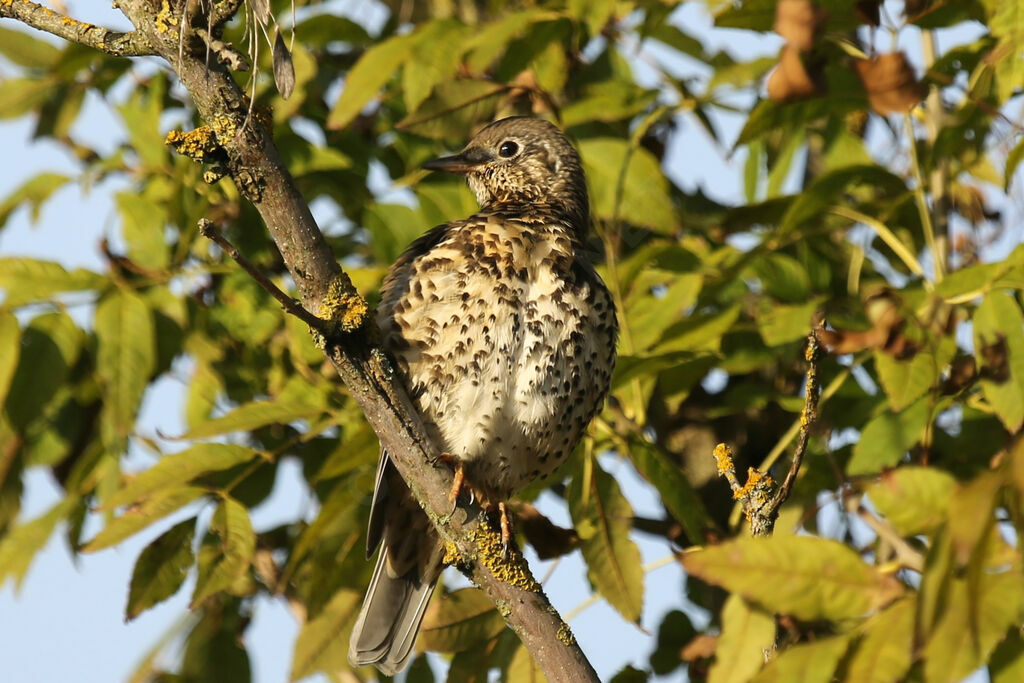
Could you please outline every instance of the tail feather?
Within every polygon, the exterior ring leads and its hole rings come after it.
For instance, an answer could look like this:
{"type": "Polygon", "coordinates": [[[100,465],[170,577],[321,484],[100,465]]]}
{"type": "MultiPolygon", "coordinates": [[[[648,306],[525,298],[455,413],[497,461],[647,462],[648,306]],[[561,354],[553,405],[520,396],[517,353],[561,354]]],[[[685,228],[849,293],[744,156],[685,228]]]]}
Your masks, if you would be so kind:
{"type": "Polygon", "coordinates": [[[391,577],[386,568],[387,549],[382,547],[361,609],[352,632],[348,657],[353,666],[374,665],[384,674],[394,675],[405,667],[411,655],[423,617],[441,570],[441,562],[433,559],[422,572],[414,570],[400,577],[391,577]]]}

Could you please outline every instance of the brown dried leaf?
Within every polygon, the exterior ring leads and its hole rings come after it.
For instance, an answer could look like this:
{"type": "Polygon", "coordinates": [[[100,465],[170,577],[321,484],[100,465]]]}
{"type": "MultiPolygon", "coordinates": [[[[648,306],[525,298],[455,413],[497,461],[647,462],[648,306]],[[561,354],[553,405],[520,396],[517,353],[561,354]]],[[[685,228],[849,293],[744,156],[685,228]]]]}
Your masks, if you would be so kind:
{"type": "Polygon", "coordinates": [[[279,30],[277,30],[273,50],[273,69],[276,88],[282,97],[287,100],[293,92],[295,81],[295,71],[291,54],[287,47],[279,30]]]}
{"type": "Polygon", "coordinates": [[[776,8],[776,17],[773,30],[786,40],[790,46],[798,50],[806,52],[811,48],[820,34],[828,16],[827,12],[809,0],[780,0],[776,8]]]}
{"type": "Polygon", "coordinates": [[[865,303],[865,314],[873,326],[867,330],[816,329],[815,334],[819,342],[831,353],[839,355],[858,352],[870,348],[879,349],[899,359],[905,359],[914,355],[918,349],[918,345],[903,334],[907,322],[900,309],[899,300],[887,292],[869,299],[865,303]]]}
{"type": "Polygon", "coordinates": [[[521,503],[516,510],[516,525],[523,533],[528,541],[534,548],[540,559],[549,559],[562,556],[572,551],[577,545],[579,538],[575,530],[561,527],[553,523],[532,505],[527,503],[521,503]]]}
{"type": "Polygon", "coordinates": [[[259,23],[265,26],[269,23],[271,16],[270,0],[250,0],[250,5],[255,17],[259,23]]]}
{"type": "Polygon", "coordinates": [[[718,641],[718,636],[703,634],[699,634],[683,647],[679,657],[684,661],[691,663],[703,659],[707,659],[714,655],[718,641]]]}
{"type": "Polygon", "coordinates": [[[854,8],[855,15],[864,23],[877,27],[880,23],[880,13],[879,8],[882,0],[856,0],[854,8]]]}
{"type": "Polygon", "coordinates": [[[767,93],[771,100],[782,103],[806,98],[825,91],[822,71],[819,65],[807,65],[799,50],[791,43],[784,46],[781,53],[779,64],[769,77],[767,85],[767,93]]]}
{"type": "Polygon", "coordinates": [[[923,86],[917,79],[912,67],[901,52],[894,52],[863,60],[854,60],[854,67],[867,92],[869,103],[873,110],[882,115],[894,113],[902,114],[908,112],[922,100],[925,94],[923,86]]]}

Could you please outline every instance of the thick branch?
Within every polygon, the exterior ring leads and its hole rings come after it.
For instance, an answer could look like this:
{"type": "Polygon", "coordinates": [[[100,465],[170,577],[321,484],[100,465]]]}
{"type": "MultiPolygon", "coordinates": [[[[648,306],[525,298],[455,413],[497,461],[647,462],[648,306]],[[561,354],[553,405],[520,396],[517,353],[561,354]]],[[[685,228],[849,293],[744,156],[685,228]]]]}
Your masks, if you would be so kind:
{"type": "Polygon", "coordinates": [[[334,333],[324,340],[325,350],[397,467],[449,546],[449,555],[488,596],[521,639],[550,681],[598,681],[597,676],[568,629],[548,601],[517,551],[505,560],[499,536],[461,508],[451,515],[448,499],[452,475],[447,467],[432,467],[439,453],[426,435],[423,425],[377,342],[374,324],[344,305],[345,300],[359,302],[284,165],[270,135],[256,116],[248,117],[248,103],[229,73],[219,64],[206,64],[202,55],[187,50],[179,60],[177,32],[161,32],[156,22],[159,6],[154,0],[120,0],[119,6],[136,28],[176,72],[228,158],[227,168],[240,190],[260,212],[299,290],[304,307],[337,326],[334,333]]]}
{"type": "Polygon", "coordinates": [[[32,27],[70,41],[77,43],[120,57],[142,56],[155,54],[154,50],[139,32],[120,32],[73,19],[29,0],[0,0],[0,18],[12,18],[32,27]]]}

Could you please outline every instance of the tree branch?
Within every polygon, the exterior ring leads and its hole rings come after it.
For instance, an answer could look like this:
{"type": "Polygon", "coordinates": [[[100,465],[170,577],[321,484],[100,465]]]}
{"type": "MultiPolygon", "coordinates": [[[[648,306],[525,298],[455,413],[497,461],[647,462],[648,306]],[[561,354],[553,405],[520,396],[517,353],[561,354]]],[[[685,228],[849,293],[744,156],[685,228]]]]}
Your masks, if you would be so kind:
{"type": "Polygon", "coordinates": [[[242,194],[250,200],[263,218],[295,282],[305,310],[315,312],[328,323],[328,332],[318,339],[398,469],[446,542],[449,558],[483,590],[522,641],[548,679],[569,682],[599,680],[568,627],[549,602],[518,551],[512,550],[506,558],[500,536],[469,509],[459,507],[453,514],[448,498],[452,476],[448,467],[433,467],[440,452],[427,436],[420,419],[379,344],[379,337],[365,304],[339,266],[274,145],[271,134],[257,118],[247,116],[250,105],[229,72],[219,63],[207,64],[203,57],[187,47],[179,60],[178,31],[161,30],[168,20],[155,0],[120,0],[119,5],[144,41],[174,69],[208,126],[191,146],[201,146],[202,140],[212,141],[227,160],[225,166],[242,194]]]}
{"type": "Polygon", "coordinates": [[[808,364],[805,386],[805,397],[800,420],[799,433],[791,465],[783,482],[778,489],[774,489],[771,476],[753,467],[749,468],[746,482],[741,484],[736,476],[732,450],[725,444],[720,444],[713,450],[719,475],[726,477],[735,498],[740,501],[750,526],[751,536],[768,536],[772,534],[779,510],[790,495],[809,442],[811,428],[817,419],[820,390],[819,362],[821,354],[821,348],[817,336],[819,322],[807,337],[805,351],[805,359],[808,364]]]}
{"type": "Polygon", "coordinates": [[[154,50],[138,31],[120,32],[73,19],[44,6],[28,0],[0,0],[0,18],[12,18],[34,28],[73,42],[119,57],[143,56],[156,54],[154,50]]]}

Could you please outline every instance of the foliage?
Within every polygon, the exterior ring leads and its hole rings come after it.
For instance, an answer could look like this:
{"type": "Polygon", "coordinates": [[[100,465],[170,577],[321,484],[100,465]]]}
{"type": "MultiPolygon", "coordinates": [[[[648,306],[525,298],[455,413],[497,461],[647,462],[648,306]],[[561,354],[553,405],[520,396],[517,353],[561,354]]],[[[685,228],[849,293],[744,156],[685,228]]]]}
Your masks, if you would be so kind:
{"type": "MultiPolygon", "coordinates": [[[[995,681],[1019,680],[1024,666],[1024,588],[1019,535],[1024,529],[1024,374],[1024,247],[1008,245],[1001,214],[1024,151],[1019,128],[999,113],[1020,105],[1022,0],[951,3],[906,0],[904,15],[872,2],[819,1],[824,13],[786,14],[787,78],[804,89],[760,87],[775,58],[741,59],[688,32],[671,1],[389,3],[389,18],[378,28],[323,14],[314,0],[296,2],[293,93],[286,101],[273,88],[271,54],[260,54],[255,105],[273,124],[276,142],[306,197],[345,216],[321,226],[360,290],[372,298],[389,263],[425,228],[472,212],[473,198],[457,179],[423,175],[419,164],[462,143],[472,127],[499,116],[526,113],[559,119],[582,152],[593,196],[594,250],[619,309],[622,335],[612,397],[570,465],[526,493],[528,501],[547,488],[564,501],[579,534],[561,552],[581,550],[592,589],[630,622],[642,615],[644,573],[633,534],[658,533],[672,549],[710,544],[683,555],[690,581],[664,605],[706,611],[712,621],[702,634],[680,610],[667,614],[649,656],[618,677],[630,681],[687,668],[690,678],[732,682],[786,680],[957,680],[984,666],[995,681]],[[714,474],[711,446],[731,443],[743,465],[771,467],[791,449],[803,402],[802,340],[819,316],[828,321],[819,426],[773,539],[743,539],[728,489],[714,474]],[[742,118],[732,153],[745,159],[742,202],[725,203],[677,185],[659,171],[681,128],[697,127],[723,148],[733,143],[724,123],[742,118]],[[902,37],[974,21],[987,35],[934,56],[916,83],[898,58],[900,80],[889,87],[861,63],[891,33],[902,37]],[[600,454],[631,465],[661,497],[661,519],[640,519],[600,454]],[[409,205],[380,200],[366,186],[374,166],[414,193],[409,205]]],[[[375,437],[301,325],[197,232],[197,219],[212,216],[252,262],[283,284],[281,260],[253,210],[226,179],[204,183],[202,167],[163,146],[168,119],[202,125],[172,91],[169,75],[75,45],[55,46],[4,26],[0,51],[18,73],[0,84],[0,118],[34,116],[37,138],[51,139],[81,160],[78,178],[40,173],[0,201],[0,229],[15,210],[37,210],[62,185],[128,177],[134,190],[117,197],[118,227],[102,274],[14,256],[0,257],[0,580],[22,580],[34,555],[59,527],[75,553],[101,550],[156,524],[164,533],[137,558],[126,609],[131,618],[180,590],[188,571],[196,571],[195,610],[179,672],[186,681],[230,671],[232,681],[249,677],[248,657],[240,642],[255,595],[286,595],[306,617],[295,649],[293,676],[345,670],[345,642],[370,570],[361,550],[377,451],[375,437]],[[159,378],[187,375],[185,450],[173,447],[141,474],[121,469],[128,449],[162,447],[135,428],[140,405],[159,378]],[[268,496],[282,459],[296,457],[320,506],[316,519],[254,530],[248,512],[268,496]],[[129,145],[103,156],[69,134],[87,92],[114,100],[129,145]],[[23,476],[32,468],[47,468],[66,493],[63,501],[35,520],[19,516],[23,476]],[[99,535],[83,539],[83,519],[95,511],[106,519],[99,535]],[[169,528],[159,520],[183,508],[195,514],[169,528]]],[[[479,594],[466,588],[435,597],[420,646],[450,655],[453,681],[498,668],[505,681],[541,679],[525,651],[479,594]]],[[[719,31],[771,32],[777,5],[800,10],[798,0],[705,1],[719,31]]],[[[433,679],[421,658],[409,680],[433,679]]],[[[224,37],[239,43],[244,28],[237,19],[224,37]]],[[[273,2],[283,22],[289,3],[273,2]]]]}

